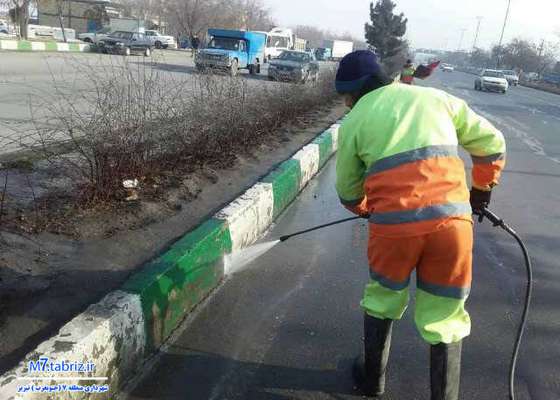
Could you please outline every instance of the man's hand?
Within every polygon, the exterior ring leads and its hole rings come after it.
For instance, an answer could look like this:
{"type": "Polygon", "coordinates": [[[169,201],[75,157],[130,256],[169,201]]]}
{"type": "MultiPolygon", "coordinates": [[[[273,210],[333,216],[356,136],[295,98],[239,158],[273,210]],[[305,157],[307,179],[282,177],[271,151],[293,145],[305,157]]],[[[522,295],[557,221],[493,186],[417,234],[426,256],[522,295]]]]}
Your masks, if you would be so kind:
{"type": "Polygon", "coordinates": [[[491,200],[491,196],[492,192],[490,191],[484,191],[476,188],[472,188],[470,195],[470,201],[473,212],[476,215],[481,216],[483,215],[482,211],[489,206],[491,200]]]}

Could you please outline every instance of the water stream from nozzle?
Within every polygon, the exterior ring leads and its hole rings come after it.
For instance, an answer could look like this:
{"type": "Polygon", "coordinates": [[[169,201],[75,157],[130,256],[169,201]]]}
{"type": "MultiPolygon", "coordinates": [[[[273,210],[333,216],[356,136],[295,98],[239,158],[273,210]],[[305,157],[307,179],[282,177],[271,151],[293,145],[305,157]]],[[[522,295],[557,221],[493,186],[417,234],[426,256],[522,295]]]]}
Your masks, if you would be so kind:
{"type": "Polygon", "coordinates": [[[232,253],[225,256],[225,275],[232,275],[246,268],[250,263],[266,253],[282,241],[278,240],[275,240],[262,243],[260,243],[232,253]]]}

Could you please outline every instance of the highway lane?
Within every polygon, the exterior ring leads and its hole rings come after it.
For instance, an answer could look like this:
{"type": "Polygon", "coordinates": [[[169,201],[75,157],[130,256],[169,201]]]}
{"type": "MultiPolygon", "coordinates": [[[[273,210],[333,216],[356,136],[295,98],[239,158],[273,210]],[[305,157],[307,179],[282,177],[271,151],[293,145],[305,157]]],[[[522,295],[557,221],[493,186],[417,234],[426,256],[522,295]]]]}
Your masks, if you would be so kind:
{"type": "MultiPolygon", "coordinates": [[[[327,229],[280,245],[226,282],[189,323],[184,325],[174,341],[161,353],[159,361],[129,394],[129,399],[359,399],[353,391],[350,373],[351,360],[361,349],[361,312],[358,304],[367,276],[366,242],[368,229],[362,221],[327,229]]],[[[500,186],[496,188],[492,208],[514,226],[527,242],[535,264],[535,294],[528,332],[520,357],[518,380],[518,400],[552,400],[560,398],[560,309],[558,305],[560,278],[558,259],[560,180],[560,97],[524,88],[514,88],[506,95],[473,91],[474,76],[460,73],[446,74],[439,72],[427,84],[444,89],[463,98],[502,129],[508,141],[508,166],[500,186]]],[[[524,292],[525,276],[520,251],[508,236],[487,223],[476,226],[474,285],[468,305],[473,321],[473,333],[464,346],[462,399],[493,400],[507,398],[507,371],[524,292]]],[[[389,370],[387,400],[413,400],[429,399],[428,346],[422,342],[415,330],[411,311],[396,325],[389,370]]],[[[266,239],[272,238],[349,215],[341,207],[334,192],[334,159],[280,219],[266,239]]]]}

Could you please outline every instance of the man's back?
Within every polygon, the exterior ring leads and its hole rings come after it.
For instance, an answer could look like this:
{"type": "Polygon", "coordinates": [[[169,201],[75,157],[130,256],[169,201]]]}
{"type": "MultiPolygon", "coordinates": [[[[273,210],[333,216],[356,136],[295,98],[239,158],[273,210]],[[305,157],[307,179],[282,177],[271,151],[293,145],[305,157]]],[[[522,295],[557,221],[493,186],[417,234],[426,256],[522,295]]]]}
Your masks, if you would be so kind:
{"type": "MultiPolygon", "coordinates": [[[[397,84],[392,84],[367,94],[353,108],[340,130],[340,147],[337,166],[338,177],[337,188],[342,198],[355,199],[363,193],[367,198],[367,206],[373,223],[380,234],[400,236],[436,231],[447,219],[470,219],[471,210],[463,163],[458,154],[458,146],[462,145],[472,152],[478,148],[475,142],[487,136],[495,136],[495,128],[478,116],[474,122],[470,111],[464,102],[440,90],[397,84]],[[360,192],[357,184],[364,182],[360,192]]],[[[502,140],[495,143],[496,153],[500,153],[502,140]]],[[[484,142],[484,152],[488,147],[488,143],[484,142]]]]}

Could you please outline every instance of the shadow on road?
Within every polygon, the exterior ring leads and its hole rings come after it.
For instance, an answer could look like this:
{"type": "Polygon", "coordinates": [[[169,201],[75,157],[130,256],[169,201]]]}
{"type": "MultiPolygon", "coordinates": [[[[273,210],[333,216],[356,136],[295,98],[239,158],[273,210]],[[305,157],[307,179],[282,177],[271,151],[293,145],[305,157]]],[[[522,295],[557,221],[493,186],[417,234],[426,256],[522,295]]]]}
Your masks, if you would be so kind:
{"type": "Polygon", "coordinates": [[[153,375],[162,377],[161,381],[151,380],[131,393],[131,398],[191,399],[225,399],[286,400],[295,398],[297,392],[310,392],[324,394],[318,398],[341,399],[349,395],[356,395],[349,375],[352,359],[342,363],[334,369],[307,369],[240,361],[213,354],[193,352],[189,349],[173,346],[170,350],[190,354],[165,354],[163,362],[153,375]]]}

